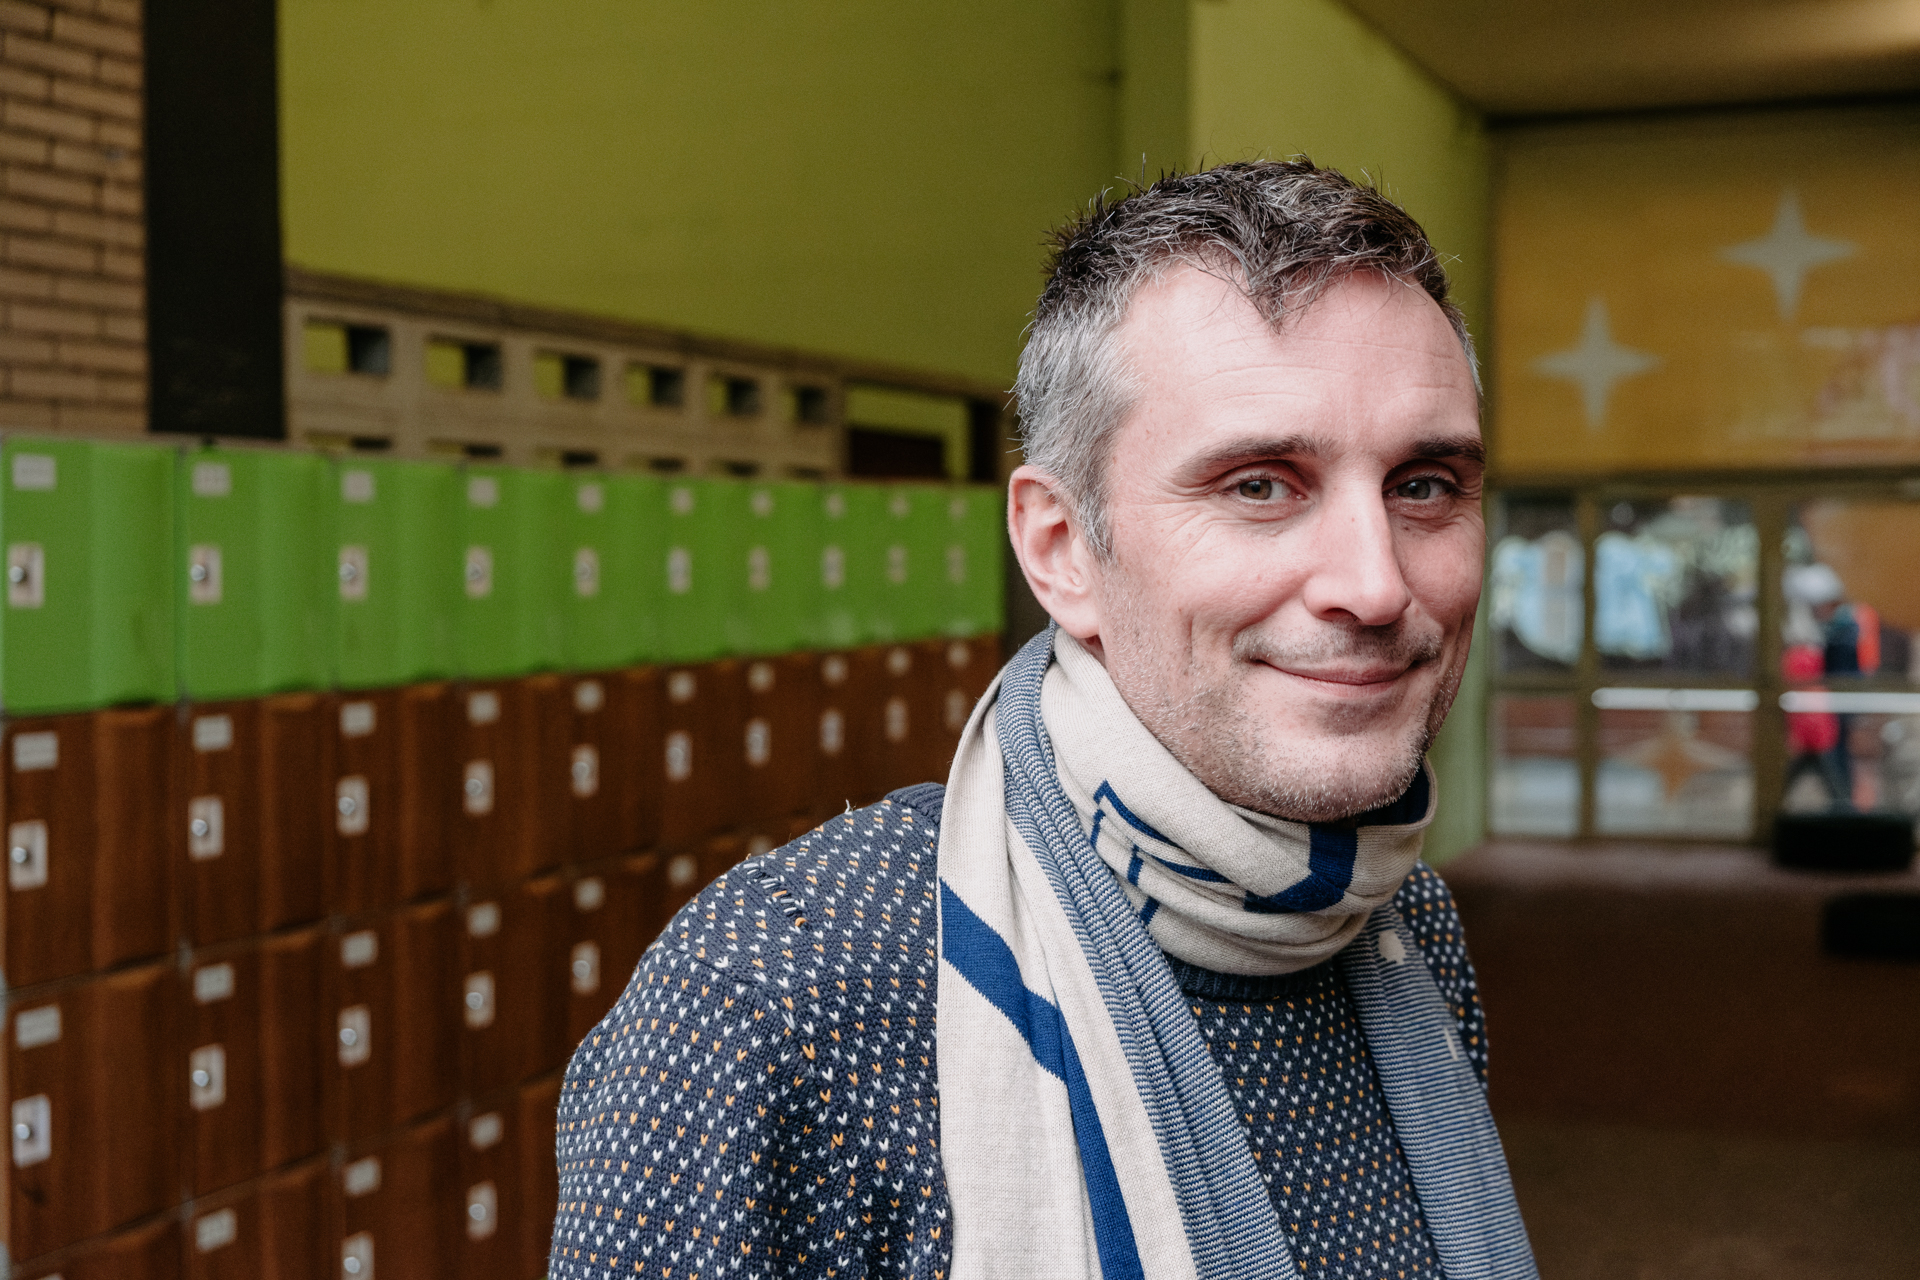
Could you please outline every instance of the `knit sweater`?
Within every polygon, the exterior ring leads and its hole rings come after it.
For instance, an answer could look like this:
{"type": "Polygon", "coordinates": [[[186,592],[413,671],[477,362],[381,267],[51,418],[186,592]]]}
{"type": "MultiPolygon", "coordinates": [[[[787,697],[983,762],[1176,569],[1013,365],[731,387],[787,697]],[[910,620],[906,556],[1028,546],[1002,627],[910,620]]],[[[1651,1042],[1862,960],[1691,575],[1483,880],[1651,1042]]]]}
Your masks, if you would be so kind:
{"type": "MultiPolygon", "coordinates": [[[[550,1280],[748,1276],[944,1278],[950,1268],[950,1213],[940,1162],[936,1059],[937,895],[935,853],[942,789],[929,783],[833,819],[784,847],[735,866],[686,906],[647,952],[617,1004],[575,1052],[558,1106],[560,1196],[550,1259],[550,1280]]],[[[1332,963],[1273,979],[1222,975],[1170,961],[1246,1124],[1247,1137],[1304,1275],[1368,1280],[1440,1274],[1434,1252],[1353,1005],[1332,963]]],[[[1395,897],[1484,1081],[1486,1055],[1482,1015],[1456,909],[1439,876],[1419,865],[1395,897]]]]}

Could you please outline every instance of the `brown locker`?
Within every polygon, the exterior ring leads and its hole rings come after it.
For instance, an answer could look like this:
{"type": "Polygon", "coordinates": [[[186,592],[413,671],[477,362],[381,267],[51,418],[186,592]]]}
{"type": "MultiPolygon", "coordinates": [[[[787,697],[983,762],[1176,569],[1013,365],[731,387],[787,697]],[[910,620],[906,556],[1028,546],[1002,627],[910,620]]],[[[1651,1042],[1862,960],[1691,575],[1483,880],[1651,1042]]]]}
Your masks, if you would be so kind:
{"type": "Polygon", "coordinates": [[[628,691],[618,672],[567,678],[563,683],[571,708],[567,750],[566,829],[565,861],[575,864],[595,861],[622,852],[620,829],[621,803],[620,784],[613,764],[623,750],[627,716],[620,702],[628,691]]]}
{"type": "Polygon", "coordinates": [[[711,877],[706,874],[705,867],[711,859],[703,857],[704,850],[695,849],[661,854],[661,879],[663,890],[656,934],[665,929],[677,912],[703,888],[711,877]]]}
{"type": "Polygon", "coordinates": [[[566,968],[559,944],[566,931],[561,917],[567,885],[557,876],[538,879],[468,905],[465,910],[460,991],[462,1079],[468,1093],[477,1096],[499,1091],[566,1059],[566,968]]]}
{"type": "Polygon", "coordinates": [[[743,780],[739,806],[741,821],[758,826],[806,809],[811,802],[818,709],[816,658],[808,652],[746,662],[744,679],[743,780]]]}
{"type": "Polygon", "coordinates": [[[898,788],[930,780],[929,766],[941,721],[942,675],[936,664],[928,662],[924,645],[889,645],[867,651],[856,665],[856,673],[872,672],[877,685],[870,697],[863,701],[858,734],[865,757],[865,802],[870,803],[898,788]]]}
{"type": "Polygon", "coordinates": [[[176,1280],[181,1274],[181,1242],[179,1221],[170,1214],[44,1259],[15,1271],[14,1275],[35,1280],[176,1280]]]}
{"type": "Polygon", "coordinates": [[[992,652],[975,640],[931,640],[922,644],[921,664],[934,685],[932,730],[922,739],[926,750],[922,763],[923,780],[945,784],[963,730],[981,693],[997,668],[992,652]]]}
{"type": "Polygon", "coordinates": [[[395,1040],[392,1123],[399,1124],[451,1105],[456,1097],[459,1072],[460,945],[458,916],[451,902],[441,900],[399,909],[392,919],[395,1040]]]}
{"type": "Polygon", "coordinates": [[[602,761],[602,783],[614,788],[616,852],[629,853],[652,848],[659,840],[663,791],[665,782],[659,759],[664,735],[661,725],[661,680],[657,668],[636,666],[607,676],[610,705],[619,718],[611,728],[608,750],[602,761]]]}
{"type": "Polygon", "coordinates": [[[356,914],[390,904],[396,889],[395,865],[398,860],[400,828],[399,779],[399,691],[390,689],[342,694],[335,700],[332,720],[333,744],[332,817],[326,828],[327,904],[332,911],[356,914]]]}
{"type": "Polygon", "coordinates": [[[474,683],[460,689],[455,712],[460,746],[455,756],[460,774],[456,782],[457,806],[453,821],[460,876],[469,884],[489,892],[516,880],[520,824],[528,806],[520,787],[530,771],[521,758],[529,753],[532,736],[517,681],[474,683]]]}
{"type": "Polygon", "coordinates": [[[172,966],[153,964],[108,975],[68,981],[36,991],[13,992],[9,999],[8,1089],[11,1109],[12,1169],[9,1184],[8,1250],[14,1259],[30,1259],[131,1223],[170,1204],[178,1185],[177,1143],[178,1089],[182,1087],[174,1049],[172,966]]]}
{"type": "MultiPolygon", "coordinates": [[[[523,1276],[519,1274],[528,1217],[523,1204],[518,1093],[513,1092],[475,1105],[458,1134],[460,1146],[460,1185],[464,1206],[459,1276],[464,1280],[536,1280],[545,1270],[523,1276]]],[[[547,1146],[552,1148],[552,1136],[547,1134],[547,1146]]]]}
{"type": "Polygon", "coordinates": [[[197,1197],[244,1182],[261,1171],[263,1096],[260,959],[256,946],[236,944],[195,954],[177,986],[181,1028],[183,1147],[188,1191],[197,1197]]]}
{"type": "Polygon", "coordinates": [[[354,1148],[333,1175],[331,1191],[335,1204],[336,1258],[332,1274],[345,1278],[382,1276],[404,1280],[436,1280],[454,1275],[465,1189],[459,1182],[459,1155],[452,1118],[442,1116],[393,1136],[354,1148]]]}
{"type": "Polygon", "coordinates": [[[626,859],[604,864],[575,879],[570,886],[565,958],[568,987],[567,1045],[570,1053],[617,1001],[645,946],[658,930],[648,931],[659,859],[643,854],[646,861],[626,859]]]}
{"type": "Polygon", "coordinates": [[[337,1009],[328,1004],[325,957],[338,942],[323,926],[263,939],[258,946],[261,1096],[260,1167],[271,1169],[320,1152],[327,1136],[323,1100],[328,1078],[327,1065],[336,1051],[337,1009]]]}
{"type": "Polygon", "coordinates": [[[95,970],[168,953],[178,931],[171,918],[171,840],[186,833],[173,831],[170,822],[171,749],[177,712],[173,706],[107,709],[94,713],[96,814],[92,959],[95,970]]]}
{"type": "Polygon", "coordinates": [[[87,714],[13,721],[5,726],[5,815],[9,853],[5,919],[5,976],[10,984],[23,987],[83,972],[90,968],[94,861],[95,800],[92,719],[87,714]]]}
{"type": "Polygon", "coordinates": [[[328,834],[336,820],[331,747],[338,727],[333,723],[334,700],[318,693],[294,693],[267,698],[258,702],[259,927],[263,933],[320,920],[327,911],[325,874],[328,834]]]}
{"type": "MultiPolygon", "coordinates": [[[[522,725],[529,736],[524,748],[511,756],[526,773],[517,785],[525,808],[515,828],[517,839],[511,849],[508,870],[513,881],[555,869],[566,859],[575,794],[575,765],[586,760],[574,752],[575,706],[575,681],[558,675],[544,674],[521,678],[516,692],[525,709],[522,725]]],[[[597,794],[598,752],[592,766],[594,789],[597,794]]]]}
{"type": "MultiPolygon", "coordinates": [[[[822,812],[840,812],[848,803],[859,803],[865,786],[861,774],[864,762],[857,735],[860,706],[859,695],[864,685],[872,684],[856,676],[856,652],[832,652],[815,656],[817,710],[812,741],[814,753],[808,808],[822,812]]],[[[870,655],[864,665],[872,666],[870,655]]]]}
{"type": "Polygon", "coordinates": [[[451,683],[438,682],[407,687],[397,691],[397,761],[399,792],[399,833],[393,899],[401,903],[450,891],[456,880],[452,840],[453,818],[460,786],[460,762],[456,754],[458,697],[451,683]]]}
{"type": "MultiPolygon", "coordinates": [[[[620,957],[603,956],[603,972],[611,973],[618,982],[625,983],[639,957],[660,933],[670,916],[671,891],[668,882],[668,864],[671,858],[654,850],[617,859],[615,874],[630,882],[635,918],[631,942],[637,949],[633,954],[633,962],[622,971],[620,957]]],[[[697,875],[697,859],[690,859],[693,874],[697,875]]]]}
{"type": "Polygon", "coordinates": [[[559,1189],[555,1142],[557,1107],[562,1081],[559,1074],[528,1083],[520,1089],[517,1100],[518,1155],[520,1163],[520,1184],[522,1256],[513,1280],[536,1280],[546,1274],[559,1189]]]}
{"type": "Polygon", "coordinates": [[[735,823],[741,801],[745,720],[743,713],[744,670],[738,661],[726,660],[701,666],[673,668],[663,678],[662,729],[658,759],[662,769],[663,787],[660,844],[669,847],[691,845],[735,823]]]}
{"type": "Polygon", "coordinates": [[[390,923],[383,919],[364,919],[335,927],[328,938],[325,961],[331,1016],[331,1045],[323,1055],[329,1138],[354,1142],[386,1129],[393,1113],[395,1062],[398,1047],[394,1014],[394,947],[390,923]]]}
{"type": "Polygon", "coordinates": [[[242,701],[188,706],[177,719],[173,759],[177,774],[172,797],[176,884],[180,893],[182,931],[191,946],[205,947],[256,933],[259,918],[258,703],[242,701]]]}
{"type": "Polygon", "coordinates": [[[331,1275],[324,1225],[324,1190],[328,1162],[316,1159],[209,1197],[196,1198],[189,1207],[184,1238],[186,1280],[320,1280],[331,1275]]]}

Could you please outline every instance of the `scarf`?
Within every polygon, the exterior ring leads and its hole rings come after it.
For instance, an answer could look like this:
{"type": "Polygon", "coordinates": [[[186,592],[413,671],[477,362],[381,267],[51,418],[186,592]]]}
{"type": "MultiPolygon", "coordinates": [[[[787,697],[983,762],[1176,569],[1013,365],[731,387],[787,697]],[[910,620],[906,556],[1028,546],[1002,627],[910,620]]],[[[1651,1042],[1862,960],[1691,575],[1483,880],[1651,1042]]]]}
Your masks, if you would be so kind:
{"type": "Polygon", "coordinates": [[[953,1209],[955,1280],[1033,1276],[1296,1280],[1298,1273],[1226,1085],[1162,951],[1238,973],[1281,973],[1338,954],[1446,1280],[1528,1280],[1536,1274],[1484,1093],[1458,1041],[1458,1029],[1390,898],[1411,865],[1432,806],[1427,773],[1383,824],[1289,824],[1234,808],[1205,791],[1132,716],[1096,661],[1081,649],[1048,629],[1021,650],[972,713],[950,774],[938,844],[940,959],[937,994],[942,1161],[953,1209]]]}

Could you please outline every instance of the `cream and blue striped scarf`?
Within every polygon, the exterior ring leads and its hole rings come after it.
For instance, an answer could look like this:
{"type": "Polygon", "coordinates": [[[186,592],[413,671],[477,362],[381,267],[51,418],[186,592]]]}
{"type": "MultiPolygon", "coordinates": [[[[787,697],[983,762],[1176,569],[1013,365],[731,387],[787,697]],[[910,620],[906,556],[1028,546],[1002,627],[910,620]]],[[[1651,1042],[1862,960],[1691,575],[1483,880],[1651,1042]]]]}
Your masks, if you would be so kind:
{"type": "Polygon", "coordinates": [[[1289,1278],[1299,1276],[1229,1093],[1162,952],[1208,968],[1241,973],[1286,973],[1335,955],[1356,1007],[1447,1280],[1523,1280],[1536,1274],[1484,1092],[1458,1041],[1458,1027],[1389,900],[1412,865],[1432,807],[1430,774],[1393,810],[1337,827],[1286,823],[1233,808],[1210,794],[1133,718],[1098,662],[1066,636],[1048,628],[1013,660],[968,723],[949,779],[939,839],[940,951],[938,1009],[942,1160],[952,1204],[954,1277],[1289,1278]]]}

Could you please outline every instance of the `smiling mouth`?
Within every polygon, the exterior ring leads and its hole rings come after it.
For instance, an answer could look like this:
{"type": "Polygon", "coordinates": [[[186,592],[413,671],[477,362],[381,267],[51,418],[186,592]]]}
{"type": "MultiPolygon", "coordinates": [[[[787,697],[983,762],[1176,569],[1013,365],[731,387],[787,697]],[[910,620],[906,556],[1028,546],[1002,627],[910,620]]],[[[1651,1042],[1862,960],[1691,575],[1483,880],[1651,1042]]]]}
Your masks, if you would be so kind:
{"type": "Polygon", "coordinates": [[[1327,695],[1338,697],[1360,697],[1387,692],[1397,687],[1401,681],[1419,667],[1419,663],[1389,668],[1373,667],[1340,669],[1298,670],[1263,661],[1265,666],[1308,685],[1327,695]]]}

